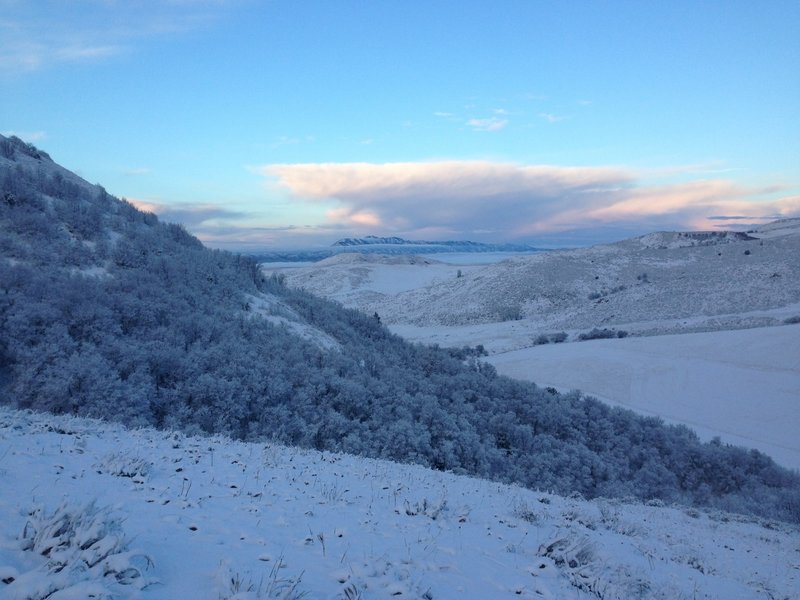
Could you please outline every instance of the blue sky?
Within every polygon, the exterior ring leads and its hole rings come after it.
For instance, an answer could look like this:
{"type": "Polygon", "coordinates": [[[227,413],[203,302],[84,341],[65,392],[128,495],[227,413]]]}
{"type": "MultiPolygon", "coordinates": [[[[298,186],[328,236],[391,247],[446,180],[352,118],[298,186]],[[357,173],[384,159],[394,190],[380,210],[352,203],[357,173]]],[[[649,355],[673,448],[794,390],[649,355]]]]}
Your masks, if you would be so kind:
{"type": "Polygon", "coordinates": [[[61,164],[170,220],[179,220],[212,247],[321,246],[348,235],[389,234],[421,239],[520,240],[544,245],[589,243],[665,228],[746,227],[777,216],[800,216],[800,3],[793,1],[661,2],[431,1],[77,0],[0,0],[0,133],[13,133],[48,151],[61,164]]]}

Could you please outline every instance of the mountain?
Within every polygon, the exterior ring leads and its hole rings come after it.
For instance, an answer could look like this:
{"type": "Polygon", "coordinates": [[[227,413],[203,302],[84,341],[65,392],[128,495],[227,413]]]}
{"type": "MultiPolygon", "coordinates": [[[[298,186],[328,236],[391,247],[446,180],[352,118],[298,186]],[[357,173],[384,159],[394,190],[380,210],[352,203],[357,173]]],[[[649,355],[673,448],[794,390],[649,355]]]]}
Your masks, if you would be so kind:
{"type": "MultiPolygon", "coordinates": [[[[503,243],[492,244],[469,241],[413,241],[397,237],[380,237],[371,235],[361,238],[343,238],[333,244],[334,248],[343,247],[350,249],[357,248],[363,251],[365,246],[371,247],[378,246],[387,246],[386,250],[398,250],[398,246],[402,247],[407,252],[423,252],[427,253],[444,252],[530,252],[541,251],[532,245],[503,243]]],[[[370,248],[370,251],[380,251],[376,248],[370,248]]]]}
{"type": "Polygon", "coordinates": [[[192,433],[219,433],[242,439],[269,440],[305,447],[391,459],[564,493],[612,497],[624,496],[718,507],[788,520],[800,520],[800,476],[779,467],[764,454],[718,444],[704,444],[686,427],[672,427],[573,393],[562,394],[502,377],[472,348],[450,349],[413,345],[390,333],[374,315],[366,315],[285,285],[281,274],[266,277],[252,258],[208,249],[179,226],[165,223],[66,171],[37,149],[14,138],[0,138],[0,399],[11,407],[116,420],[134,426],[153,426],[192,433]]]}
{"type": "Polygon", "coordinates": [[[298,262],[315,262],[345,253],[393,255],[402,255],[460,253],[528,253],[541,251],[541,249],[525,244],[493,244],[468,241],[413,241],[398,237],[380,237],[371,235],[361,238],[344,238],[334,242],[329,249],[299,250],[282,250],[256,253],[252,256],[261,263],[298,262]]]}

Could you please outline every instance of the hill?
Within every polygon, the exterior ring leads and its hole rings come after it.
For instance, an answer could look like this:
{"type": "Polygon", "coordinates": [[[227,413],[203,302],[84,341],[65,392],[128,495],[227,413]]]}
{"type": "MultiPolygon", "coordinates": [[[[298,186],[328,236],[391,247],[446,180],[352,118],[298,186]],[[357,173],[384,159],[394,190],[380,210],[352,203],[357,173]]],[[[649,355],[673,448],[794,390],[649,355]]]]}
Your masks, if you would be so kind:
{"type": "Polygon", "coordinates": [[[416,600],[454,600],[464,598],[534,598],[596,600],[603,598],[795,598],[800,583],[796,557],[800,535],[797,526],[711,511],[647,505],[608,499],[590,502],[400,464],[267,444],[241,443],[222,437],[195,437],[149,429],[130,430],[96,421],[11,411],[0,407],[0,477],[15,484],[0,486],[0,597],[9,599],[76,598],[185,598],[213,600],[402,598],[416,600]]]}
{"type": "Polygon", "coordinates": [[[445,349],[413,345],[390,333],[377,319],[283,285],[280,276],[265,277],[251,258],[207,249],[178,226],[163,223],[58,167],[48,156],[18,140],[3,138],[0,162],[0,244],[0,367],[3,402],[15,407],[118,420],[130,425],[147,425],[199,433],[222,433],[250,441],[267,439],[300,446],[402,461],[560,492],[597,496],[627,496],[717,507],[787,520],[800,520],[800,476],[780,468],[764,454],[716,444],[702,444],[687,427],[671,427],[575,394],[560,394],[500,376],[470,348],[445,349]]]}
{"type": "Polygon", "coordinates": [[[644,335],[774,325],[800,313],[800,218],[772,224],[751,232],[661,232],[606,245],[567,250],[549,251],[515,258],[487,266],[448,265],[429,278],[399,291],[383,288],[380,283],[392,277],[378,260],[369,265],[325,264],[283,270],[289,284],[329,297],[369,314],[377,311],[385,323],[404,327],[403,333],[413,333],[413,328],[492,326],[498,340],[509,337],[510,329],[523,329],[527,336],[512,343],[494,346],[489,338],[482,343],[502,351],[526,346],[537,336],[565,330],[572,338],[596,328],[625,329],[629,334],[644,335]]]}

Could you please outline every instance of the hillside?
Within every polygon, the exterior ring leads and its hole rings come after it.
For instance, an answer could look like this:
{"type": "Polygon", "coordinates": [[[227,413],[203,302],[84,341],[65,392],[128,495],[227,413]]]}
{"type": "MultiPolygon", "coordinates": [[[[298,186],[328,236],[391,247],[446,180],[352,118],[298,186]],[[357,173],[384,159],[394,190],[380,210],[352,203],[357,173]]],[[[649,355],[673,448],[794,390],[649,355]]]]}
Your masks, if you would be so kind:
{"type": "Polygon", "coordinates": [[[800,220],[796,219],[772,224],[747,234],[727,232],[660,232],[607,245],[537,253],[486,266],[449,265],[427,270],[427,276],[401,273],[389,274],[388,263],[326,263],[282,271],[289,284],[329,297],[370,314],[377,311],[384,322],[415,338],[415,328],[446,327],[456,332],[490,324],[496,335],[474,336],[491,349],[506,350],[528,346],[536,336],[565,330],[572,337],[595,328],[623,329],[633,336],[773,325],[800,313],[800,220]],[[408,276],[415,282],[399,291],[380,284],[389,279],[400,280],[408,276]]]}
{"type": "Polygon", "coordinates": [[[129,430],[95,421],[17,412],[0,407],[0,480],[14,485],[0,485],[0,592],[3,599],[108,598],[224,600],[402,598],[416,600],[454,600],[464,598],[627,599],[700,598],[798,598],[800,534],[796,526],[716,512],[610,500],[584,501],[393,463],[266,444],[246,444],[219,437],[195,437],[149,429],[129,430]]]}
{"type": "Polygon", "coordinates": [[[16,407],[116,420],[134,426],[152,426],[192,433],[220,433],[247,440],[270,440],[303,447],[390,459],[563,493],[579,493],[587,497],[634,497],[725,509],[791,521],[800,520],[800,476],[779,467],[764,454],[701,441],[688,428],[668,426],[572,393],[560,394],[499,376],[472,348],[445,349],[413,345],[390,333],[377,319],[283,285],[281,276],[265,277],[251,258],[207,249],[179,226],[166,224],[72,175],[67,175],[44,154],[19,140],[3,138],[0,168],[0,241],[0,392],[3,403],[16,407]]]}

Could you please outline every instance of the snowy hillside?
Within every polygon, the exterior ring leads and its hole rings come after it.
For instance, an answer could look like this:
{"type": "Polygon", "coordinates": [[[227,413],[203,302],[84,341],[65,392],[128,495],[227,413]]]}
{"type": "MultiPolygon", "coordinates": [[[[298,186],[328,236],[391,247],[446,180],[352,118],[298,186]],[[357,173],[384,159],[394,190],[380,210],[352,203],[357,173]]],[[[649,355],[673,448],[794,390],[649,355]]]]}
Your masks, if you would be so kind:
{"type": "Polygon", "coordinates": [[[353,263],[344,261],[283,270],[289,284],[330,297],[371,314],[376,310],[387,324],[421,327],[495,325],[500,338],[507,329],[523,327],[532,336],[563,330],[574,335],[598,327],[613,327],[641,335],[773,325],[800,312],[800,219],[771,224],[751,233],[657,233],[606,245],[533,254],[486,266],[443,265],[426,269],[426,277],[391,271],[391,262],[353,263]],[[415,278],[413,289],[386,288],[382,281],[415,278]]]}
{"type": "Polygon", "coordinates": [[[245,600],[263,598],[378,599],[547,598],[551,599],[648,598],[799,598],[800,583],[800,531],[794,526],[717,512],[642,505],[610,500],[584,501],[399,464],[269,445],[237,443],[220,437],[200,438],[150,429],[132,430],[95,421],[0,410],[0,598],[19,600],[102,598],[245,600]]]}

